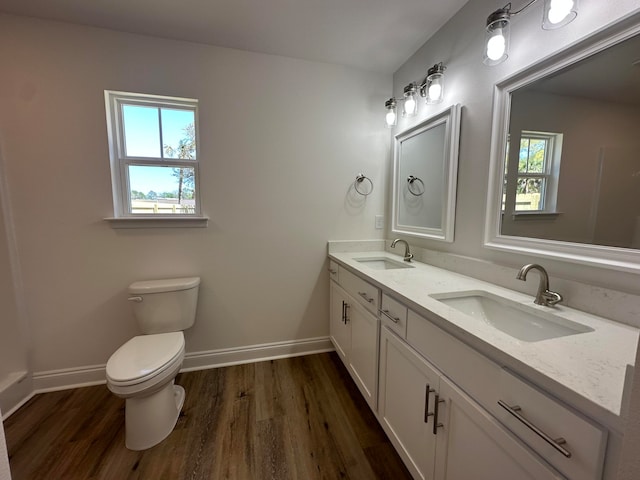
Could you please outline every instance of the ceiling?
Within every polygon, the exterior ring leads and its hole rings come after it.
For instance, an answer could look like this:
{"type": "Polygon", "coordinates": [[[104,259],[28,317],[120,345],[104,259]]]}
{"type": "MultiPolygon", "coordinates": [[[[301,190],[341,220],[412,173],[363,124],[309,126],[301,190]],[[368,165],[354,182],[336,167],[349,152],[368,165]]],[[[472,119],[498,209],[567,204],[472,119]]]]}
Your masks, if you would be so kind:
{"type": "Polygon", "coordinates": [[[50,19],[123,31],[323,62],[335,63],[378,72],[393,73],[430,37],[454,15],[468,0],[125,0],[0,0],[0,12],[50,19]]]}

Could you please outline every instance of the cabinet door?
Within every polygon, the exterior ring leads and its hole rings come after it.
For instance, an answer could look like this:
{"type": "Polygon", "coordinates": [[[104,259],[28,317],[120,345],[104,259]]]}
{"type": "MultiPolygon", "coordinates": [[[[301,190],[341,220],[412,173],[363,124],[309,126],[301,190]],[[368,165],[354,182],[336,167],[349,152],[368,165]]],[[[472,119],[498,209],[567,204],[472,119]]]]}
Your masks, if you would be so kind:
{"type": "Polygon", "coordinates": [[[434,478],[434,460],[436,448],[436,437],[433,433],[433,416],[426,416],[434,411],[435,394],[438,390],[440,377],[438,371],[385,327],[382,327],[380,339],[380,368],[379,417],[381,424],[408,468],[416,479],[430,480],[434,478]]]}
{"type": "Polygon", "coordinates": [[[444,425],[438,429],[436,453],[436,480],[490,480],[503,479],[536,480],[564,479],[561,475],[509,432],[490,414],[453,384],[446,377],[442,377],[440,383],[440,397],[446,401],[440,407],[438,421],[444,425]]]}
{"type": "Polygon", "coordinates": [[[351,345],[348,356],[349,367],[353,377],[371,408],[376,412],[377,404],[378,360],[378,349],[379,319],[373,315],[357,301],[350,299],[347,309],[347,322],[351,328],[351,345]]]}
{"type": "Polygon", "coordinates": [[[343,362],[348,365],[347,358],[351,342],[351,327],[345,320],[345,313],[348,308],[348,298],[345,291],[333,281],[330,281],[330,338],[343,362]]]}

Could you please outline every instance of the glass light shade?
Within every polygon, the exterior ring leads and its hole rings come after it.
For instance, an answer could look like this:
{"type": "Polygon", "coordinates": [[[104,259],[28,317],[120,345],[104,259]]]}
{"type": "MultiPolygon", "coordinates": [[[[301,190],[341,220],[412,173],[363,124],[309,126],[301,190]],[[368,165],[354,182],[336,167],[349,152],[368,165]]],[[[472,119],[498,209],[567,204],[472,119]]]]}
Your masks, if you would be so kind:
{"type": "Polygon", "coordinates": [[[578,0],[545,0],[544,4],[542,28],[546,30],[560,28],[566,25],[572,21],[577,17],[578,5],[578,0]]]}
{"type": "Polygon", "coordinates": [[[508,58],[509,48],[510,27],[509,16],[509,12],[503,10],[499,10],[490,15],[487,21],[485,43],[483,59],[483,63],[490,66],[496,65],[502,63],[508,58]]]}
{"type": "Polygon", "coordinates": [[[396,102],[394,98],[390,98],[385,104],[386,112],[385,119],[386,127],[391,128],[397,124],[397,117],[396,102]]]}
{"type": "Polygon", "coordinates": [[[410,84],[404,88],[403,117],[411,117],[417,115],[417,89],[414,84],[410,84]]]}
{"type": "Polygon", "coordinates": [[[385,117],[385,119],[387,127],[391,128],[397,124],[397,115],[395,109],[393,109],[388,111],[385,117]]]}
{"type": "Polygon", "coordinates": [[[436,104],[442,102],[444,95],[443,74],[439,72],[431,74],[427,78],[427,87],[426,104],[436,104]]]}

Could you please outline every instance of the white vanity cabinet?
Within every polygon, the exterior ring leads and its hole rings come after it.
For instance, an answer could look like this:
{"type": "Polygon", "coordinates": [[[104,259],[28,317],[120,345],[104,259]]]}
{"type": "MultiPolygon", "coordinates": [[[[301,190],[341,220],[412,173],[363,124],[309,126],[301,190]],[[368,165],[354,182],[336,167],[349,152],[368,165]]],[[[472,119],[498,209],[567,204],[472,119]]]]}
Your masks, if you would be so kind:
{"type": "Polygon", "coordinates": [[[330,281],[330,338],[338,354],[344,363],[348,364],[348,353],[350,349],[351,339],[351,327],[347,321],[347,311],[349,307],[349,298],[345,291],[334,281],[330,281]]]}
{"type": "Polygon", "coordinates": [[[356,276],[334,264],[330,265],[330,269],[335,271],[344,288],[336,281],[336,275],[331,274],[330,289],[330,338],[343,362],[346,366],[359,389],[374,412],[377,406],[379,320],[376,314],[380,299],[380,293],[378,289],[356,276]]]}
{"type": "Polygon", "coordinates": [[[387,328],[382,327],[380,341],[380,372],[378,417],[385,431],[415,478],[427,480],[493,480],[500,479],[537,480],[557,479],[564,478],[518,440],[495,419],[442,373],[387,328]]]}
{"type": "Polygon", "coordinates": [[[499,479],[536,480],[565,479],[562,475],[550,466],[512,434],[484,409],[446,377],[441,377],[439,389],[439,399],[443,402],[438,419],[442,424],[438,432],[439,438],[436,455],[434,479],[439,480],[495,480],[499,479]]]}
{"type": "Polygon", "coordinates": [[[422,293],[412,298],[411,293],[418,286],[420,264],[400,281],[396,272],[384,276],[372,268],[371,275],[350,264],[346,268],[341,262],[331,261],[331,339],[355,381],[414,478],[425,480],[545,480],[549,479],[596,480],[611,479],[615,462],[605,468],[605,456],[615,451],[617,438],[609,441],[609,430],[576,408],[576,404],[559,395],[548,381],[534,382],[527,364],[510,359],[507,351],[493,351],[463,329],[457,330],[453,321],[448,325],[445,311],[430,311],[422,293]]]}
{"type": "Polygon", "coordinates": [[[450,380],[463,389],[477,408],[503,426],[531,453],[544,459],[566,478],[577,480],[601,480],[607,441],[607,430],[570,407],[474,350],[413,311],[408,311],[406,342],[439,367],[450,380]]]}
{"type": "Polygon", "coordinates": [[[382,327],[380,339],[380,372],[378,417],[382,426],[413,476],[418,479],[434,479],[436,445],[439,432],[433,433],[435,403],[441,375],[433,366],[393,334],[387,327],[382,327]]]}

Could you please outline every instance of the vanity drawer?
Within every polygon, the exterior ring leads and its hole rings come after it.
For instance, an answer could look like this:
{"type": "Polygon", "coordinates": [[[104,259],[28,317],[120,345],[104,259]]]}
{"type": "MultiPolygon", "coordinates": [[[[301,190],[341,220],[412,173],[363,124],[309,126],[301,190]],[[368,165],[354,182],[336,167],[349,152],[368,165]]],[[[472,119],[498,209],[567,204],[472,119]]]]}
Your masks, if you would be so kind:
{"type": "Polygon", "coordinates": [[[381,310],[381,315],[382,323],[392,330],[402,338],[406,338],[407,324],[407,307],[403,305],[386,294],[382,293],[381,310]]]}
{"type": "Polygon", "coordinates": [[[607,440],[607,431],[603,428],[528,382],[506,369],[502,369],[496,401],[491,409],[495,416],[524,442],[570,479],[591,480],[601,479],[607,440]]]}
{"type": "Polygon", "coordinates": [[[431,362],[444,372],[455,383],[487,410],[495,403],[495,392],[499,383],[501,367],[483,355],[437,326],[427,319],[408,309],[406,339],[409,344],[431,362]]]}
{"type": "Polygon", "coordinates": [[[331,279],[339,283],[339,274],[340,270],[339,266],[335,261],[331,260],[329,260],[329,268],[328,266],[329,275],[330,279],[331,279]]]}
{"type": "Polygon", "coordinates": [[[380,291],[378,288],[372,285],[343,268],[339,270],[340,282],[339,282],[346,291],[354,298],[361,302],[366,308],[377,316],[379,307],[380,291]]]}

